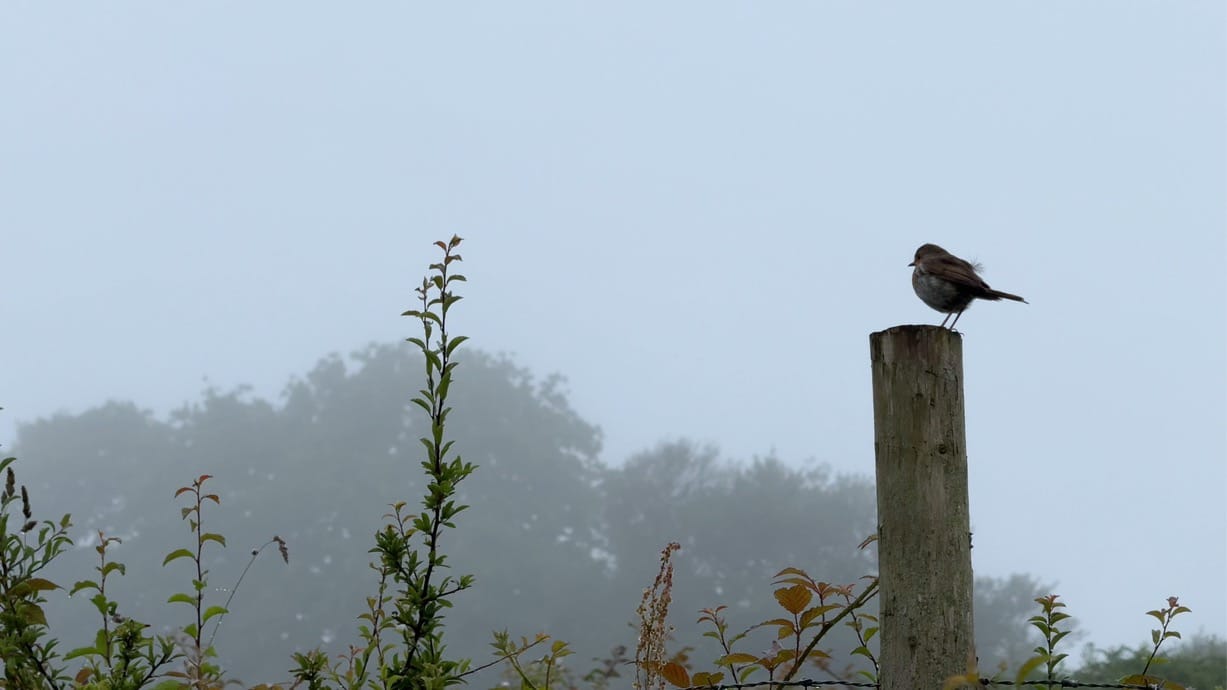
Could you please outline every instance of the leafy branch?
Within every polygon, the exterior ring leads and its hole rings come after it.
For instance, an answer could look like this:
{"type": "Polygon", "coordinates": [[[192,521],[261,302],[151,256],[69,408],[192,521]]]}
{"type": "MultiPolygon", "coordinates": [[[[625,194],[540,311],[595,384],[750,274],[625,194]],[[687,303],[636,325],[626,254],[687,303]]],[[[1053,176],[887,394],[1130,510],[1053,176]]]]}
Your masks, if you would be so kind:
{"type": "Polygon", "coordinates": [[[476,469],[452,451],[454,442],[446,439],[445,426],[451,408],[446,404],[455,371],[454,352],[468,338],[448,333],[448,312],[462,298],[451,291],[454,283],[465,281],[464,275],[452,272],[452,265],[463,259],[455,250],[463,240],[457,235],[447,242],[435,243],[444,252],[442,261],[430,265],[431,272],[416,290],[421,306],[402,314],[419,320],[423,336],[406,339],[418,347],[424,358],[426,384],[411,401],[427,413],[431,432],[420,439],[427,453],[421,464],[429,478],[421,512],[406,525],[397,507],[397,522],[376,534],[376,549],[383,565],[400,586],[391,619],[402,627],[404,654],[392,657],[392,688],[442,688],[458,683],[470,664],[467,660],[452,661],[444,658],[443,629],[443,609],[451,607],[450,596],[471,586],[473,579],[469,574],[455,578],[438,574],[448,566],[440,543],[443,528],[455,528],[454,518],[468,507],[454,502],[458,484],[476,469]],[[411,538],[421,534],[425,554],[410,546],[411,538]]]}
{"type": "Polygon", "coordinates": [[[45,602],[44,592],[60,589],[59,585],[36,575],[72,543],[66,532],[72,521],[66,513],[59,522],[45,521],[40,523],[34,519],[28,489],[23,485],[18,492],[13,465],[15,458],[0,459],[0,468],[5,474],[4,488],[0,496],[0,660],[4,661],[5,687],[59,687],[67,680],[63,669],[57,666],[56,640],[48,637],[47,621],[42,606],[45,602]],[[14,512],[18,505],[21,512],[14,512]]]}

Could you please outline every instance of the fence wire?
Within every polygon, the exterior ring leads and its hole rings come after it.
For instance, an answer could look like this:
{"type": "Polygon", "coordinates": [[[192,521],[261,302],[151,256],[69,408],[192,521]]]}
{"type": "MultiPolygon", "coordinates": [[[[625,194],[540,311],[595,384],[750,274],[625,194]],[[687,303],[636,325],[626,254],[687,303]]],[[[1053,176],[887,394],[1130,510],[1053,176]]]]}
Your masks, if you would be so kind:
{"type": "MultiPolygon", "coordinates": [[[[738,690],[756,688],[813,688],[819,690],[823,688],[880,688],[880,683],[836,680],[819,680],[806,679],[794,681],[761,681],[749,683],[727,683],[703,686],[692,686],[683,690],[738,690]]],[[[1120,690],[1157,690],[1161,685],[1083,682],[1068,679],[1027,681],[1018,682],[1007,680],[996,680],[984,678],[979,680],[979,685],[983,687],[1088,688],[1120,690]]]]}
{"type": "Polygon", "coordinates": [[[1100,688],[1138,690],[1154,690],[1163,686],[1158,684],[1153,685],[1113,683],[1081,682],[1069,679],[1049,681],[1045,680],[1016,682],[1004,680],[981,679],[981,685],[986,687],[1003,686],[1021,687],[1025,686],[1047,688],[1100,688]]]}

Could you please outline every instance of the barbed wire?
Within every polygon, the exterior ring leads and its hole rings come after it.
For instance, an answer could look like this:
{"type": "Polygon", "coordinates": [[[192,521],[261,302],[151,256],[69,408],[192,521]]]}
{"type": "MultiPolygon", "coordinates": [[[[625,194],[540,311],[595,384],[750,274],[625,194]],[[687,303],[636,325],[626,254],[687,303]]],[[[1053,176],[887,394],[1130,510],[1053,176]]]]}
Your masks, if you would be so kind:
{"type": "Polygon", "coordinates": [[[792,681],[761,681],[750,683],[726,683],[704,686],[692,686],[683,690],[738,690],[748,688],[756,688],[769,687],[773,688],[792,687],[812,688],[835,687],[866,688],[880,688],[879,684],[875,682],[828,680],[822,681],[807,679],[792,681]]]}
{"type": "MultiPolygon", "coordinates": [[[[875,682],[803,679],[794,681],[761,681],[749,683],[727,683],[699,686],[691,686],[683,690],[739,690],[755,688],[779,688],[792,687],[820,689],[826,687],[857,688],[880,688],[880,684],[875,682]]],[[[1156,690],[1163,685],[1086,682],[1082,682],[1069,679],[1055,680],[1012,681],[983,678],[978,681],[982,687],[1007,686],[1014,687],[1071,688],[1092,688],[1116,690],[1156,690]]]]}
{"type": "Polygon", "coordinates": [[[1155,690],[1162,687],[1162,683],[1150,685],[1138,684],[1082,682],[1069,679],[1057,680],[1042,680],[1017,682],[1006,680],[981,679],[980,684],[985,687],[1000,686],[1015,686],[1020,687],[1024,686],[1043,687],[1076,688],[1099,688],[1137,690],[1155,690]]]}

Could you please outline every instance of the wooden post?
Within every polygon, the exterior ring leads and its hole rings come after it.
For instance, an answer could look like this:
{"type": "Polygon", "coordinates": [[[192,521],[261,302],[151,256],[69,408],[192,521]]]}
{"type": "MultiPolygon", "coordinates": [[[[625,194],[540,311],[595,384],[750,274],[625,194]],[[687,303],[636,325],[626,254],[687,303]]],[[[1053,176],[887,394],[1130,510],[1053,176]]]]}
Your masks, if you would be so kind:
{"type": "Polygon", "coordinates": [[[880,686],[882,690],[940,690],[948,677],[965,673],[974,655],[972,615],[972,573],[963,390],[962,343],[961,335],[935,326],[900,326],[870,335],[875,434],[880,600],[880,686]]]}

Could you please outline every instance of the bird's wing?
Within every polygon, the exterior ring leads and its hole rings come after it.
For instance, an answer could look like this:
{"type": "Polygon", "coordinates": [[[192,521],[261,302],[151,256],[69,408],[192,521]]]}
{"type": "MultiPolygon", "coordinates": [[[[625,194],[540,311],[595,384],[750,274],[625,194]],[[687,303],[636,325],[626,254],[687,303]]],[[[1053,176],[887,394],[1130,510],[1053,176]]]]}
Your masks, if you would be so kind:
{"type": "Polygon", "coordinates": [[[990,289],[988,284],[977,274],[975,266],[967,261],[951,255],[934,258],[932,273],[958,284],[977,289],[990,289]]]}

